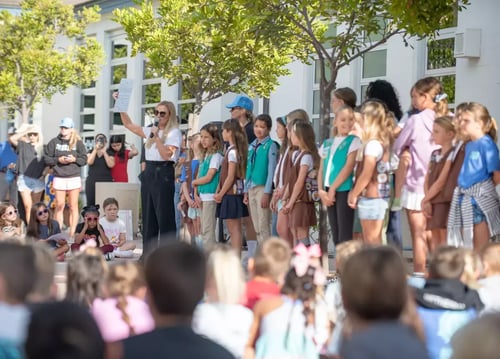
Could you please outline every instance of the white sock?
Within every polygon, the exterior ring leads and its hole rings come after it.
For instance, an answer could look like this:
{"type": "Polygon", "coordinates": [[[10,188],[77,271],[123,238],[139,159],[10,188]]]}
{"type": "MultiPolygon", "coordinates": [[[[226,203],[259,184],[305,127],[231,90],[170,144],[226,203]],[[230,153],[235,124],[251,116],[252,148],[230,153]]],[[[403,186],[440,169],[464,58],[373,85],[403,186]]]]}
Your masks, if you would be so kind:
{"type": "Polygon", "coordinates": [[[255,240],[247,240],[248,258],[253,258],[255,254],[257,247],[257,241],[255,240]]]}

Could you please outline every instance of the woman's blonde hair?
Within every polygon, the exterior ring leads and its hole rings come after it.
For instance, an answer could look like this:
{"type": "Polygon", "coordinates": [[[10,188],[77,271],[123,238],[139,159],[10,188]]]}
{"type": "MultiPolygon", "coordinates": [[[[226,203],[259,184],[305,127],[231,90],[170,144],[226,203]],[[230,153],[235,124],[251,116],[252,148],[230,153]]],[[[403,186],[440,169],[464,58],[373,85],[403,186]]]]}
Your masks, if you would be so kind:
{"type": "Polygon", "coordinates": [[[207,282],[214,286],[216,298],[208,298],[213,302],[217,302],[227,304],[236,304],[240,303],[245,290],[245,284],[243,270],[240,259],[234,250],[226,246],[219,246],[210,253],[207,264],[207,282]]]}
{"type": "Polygon", "coordinates": [[[146,286],[145,278],[142,270],[137,263],[130,262],[124,262],[111,266],[108,277],[108,292],[111,297],[115,297],[117,300],[116,308],[122,313],[122,318],[129,328],[129,336],[134,335],[135,331],[131,323],[131,319],[126,311],[128,303],[127,300],[127,296],[132,296],[141,288],[146,286]]]}
{"type": "Polygon", "coordinates": [[[26,135],[30,133],[36,133],[38,134],[37,138],[37,142],[34,146],[35,151],[37,156],[38,161],[39,159],[40,161],[43,156],[44,152],[44,146],[43,135],[40,129],[40,127],[35,124],[24,124],[19,128],[20,129],[16,132],[21,134],[26,135]]]}
{"type": "MultiPolygon", "coordinates": [[[[169,118],[165,127],[161,138],[161,142],[164,143],[171,129],[176,128],[179,126],[177,118],[175,106],[172,102],[168,101],[162,101],[155,107],[162,106],[166,106],[169,112],[169,118]]],[[[145,143],[145,147],[149,149],[151,147],[155,140],[154,138],[148,138],[145,143]]]]}
{"type": "Polygon", "coordinates": [[[70,134],[69,142],[69,146],[70,150],[76,149],[76,146],[77,142],[81,140],[81,138],[78,132],[73,128],[70,134]]]}

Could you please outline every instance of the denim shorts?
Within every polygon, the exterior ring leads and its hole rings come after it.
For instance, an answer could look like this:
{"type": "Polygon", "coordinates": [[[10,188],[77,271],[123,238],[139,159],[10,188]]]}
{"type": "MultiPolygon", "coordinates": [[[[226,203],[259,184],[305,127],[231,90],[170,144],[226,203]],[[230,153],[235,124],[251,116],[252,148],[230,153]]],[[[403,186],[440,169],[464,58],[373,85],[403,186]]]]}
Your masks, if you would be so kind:
{"type": "Polygon", "coordinates": [[[472,205],[473,209],[473,224],[478,224],[484,221],[486,221],[486,218],[484,214],[477,204],[474,204],[472,205]]]}
{"type": "Polygon", "coordinates": [[[42,192],[45,188],[45,184],[43,180],[41,180],[29,177],[23,175],[19,175],[17,181],[18,191],[22,192],[27,191],[29,191],[37,193],[42,192]]]}
{"type": "Polygon", "coordinates": [[[385,217],[389,202],[388,199],[380,198],[372,198],[360,197],[357,204],[358,211],[358,215],[360,220],[383,220],[385,217]]]}

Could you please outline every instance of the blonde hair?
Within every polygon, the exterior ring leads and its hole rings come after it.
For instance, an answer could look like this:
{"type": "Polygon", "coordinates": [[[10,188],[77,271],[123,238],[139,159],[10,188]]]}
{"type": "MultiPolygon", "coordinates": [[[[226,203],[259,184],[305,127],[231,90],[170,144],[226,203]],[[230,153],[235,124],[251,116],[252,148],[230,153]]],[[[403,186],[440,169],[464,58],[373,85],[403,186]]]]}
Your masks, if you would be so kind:
{"type": "Polygon", "coordinates": [[[254,273],[255,275],[268,277],[277,282],[282,279],[287,272],[290,266],[291,252],[290,245],[283,239],[276,237],[271,237],[258,246],[257,250],[254,257],[254,273]]]}
{"type": "Polygon", "coordinates": [[[433,100],[435,104],[434,110],[437,116],[443,116],[447,115],[449,111],[448,107],[448,103],[447,96],[444,92],[444,89],[441,83],[437,78],[433,77],[420,78],[411,89],[420,94],[428,94],[433,100]]]}
{"type": "Polygon", "coordinates": [[[382,143],[384,147],[388,147],[392,144],[393,138],[392,134],[394,126],[394,119],[391,113],[387,112],[385,105],[381,102],[377,101],[367,101],[363,106],[361,112],[363,116],[363,132],[362,139],[364,144],[368,143],[371,140],[377,140],[382,143]]]}
{"type": "Polygon", "coordinates": [[[38,161],[39,159],[40,161],[44,154],[44,146],[43,135],[38,125],[32,124],[23,124],[16,133],[22,134],[23,136],[28,134],[29,133],[37,133],[37,141],[34,147],[37,157],[38,161]]]}
{"type": "Polygon", "coordinates": [[[478,281],[479,277],[482,272],[482,263],[480,258],[477,253],[470,249],[462,249],[462,254],[464,258],[464,269],[461,277],[461,281],[469,287],[473,289],[478,289],[479,287],[478,281]]]}
{"type": "Polygon", "coordinates": [[[236,304],[240,303],[245,290],[245,284],[243,270],[240,259],[236,252],[229,247],[225,246],[219,246],[210,253],[207,264],[207,283],[210,283],[214,286],[216,298],[209,298],[213,301],[226,304],[236,304]]]}
{"type": "Polygon", "coordinates": [[[454,125],[454,120],[452,116],[440,116],[442,117],[437,117],[434,121],[434,123],[442,128],[446,131],[454,132],[452,133],[456,134],[457,130],[455,124],[454,125]]]}
{"type": "Polygon", "coordinates": [[[69,142],[69,146],[70,150],[73,150],[75,148],[78,141],[81,141],[81,138],[78,132],[73,128],[70,134],[69,142]]]}
{"type": "MultiPolygon", "coordinates": [[[[161,139],[160,137],[162,143],[164,143],[171,129],[176,128],[179,126],[177,118],[175,106],[172,102],[168,101],[162,101],[155,107],[162,106],[167,107],[169,114],[169,118],[163,131],[161,139]]],[[[155,140],[154,138],[148,138],[145,143],[145,147],[149,149],[153,144],[155,140]]]]}
{"type": "Polygon", "coordinates": [[[497,126],[496,122],[494,118],[490,116],[488,109],[483,105],[479,103],[475,102],[469,102],[467,103],[463,103],[459,105],[461,113],[466,112],[472,113],[476,121],[480,121],[483,125],[483,129],[484,133],[489,135],[496,143],[497,139],[497,126]]]}
{"type": "Polygon", "coordinates": [[[496,273],[500,273],[500,242],[489,243],[489,244],[485,246],[481,252],[481,258],[485,266],[487,266],[491,271],[496,273]]]}
{"type": "Polygon", "coordinates": [[[131,319],[126,311],[128,303],[127,300],[127,296],[133,296],[136,292],[139,289],[146,286],[145,278],[142,270],[137,263],[129,262],[124,262],[111,266],[108,277],[108,292],[111,297],[116,297],[117,301],[116,307],[122,314],[122,318],[129,328],[129,336],[135,335],[135,331],[131,323],[131,319]]]}
{"type": "Polygon", "coordinates": [[[336,263],[336,269],[337,273],[341,273],[346,262],[351,256],[358,252],[366,246],[362,240],[348,240],[350,241],[343,242],[337,245],[336,246],[336,257],[335,255],[336,263]]]}

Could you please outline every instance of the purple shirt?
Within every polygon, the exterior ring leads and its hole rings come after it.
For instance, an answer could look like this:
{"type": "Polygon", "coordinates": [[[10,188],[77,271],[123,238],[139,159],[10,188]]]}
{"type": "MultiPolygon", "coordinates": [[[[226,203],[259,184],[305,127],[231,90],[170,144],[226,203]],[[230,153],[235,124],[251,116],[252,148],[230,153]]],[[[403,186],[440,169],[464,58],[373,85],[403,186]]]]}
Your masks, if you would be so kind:
{"type": "Polygon", "coordinates": [[[412,115],[408,120],[396,141],[394,145],[394,151],[398,156],[408,147],[411,157],[411,163],[406,176],[405,187],[408,191],[421,194],[424,194],[424,184],[429,162],[433,151],[440,147],[433,142],[431,137],[432,133],[434,120],[436,116],[434,110],[426,109],[416,114],[412,115]]]}

